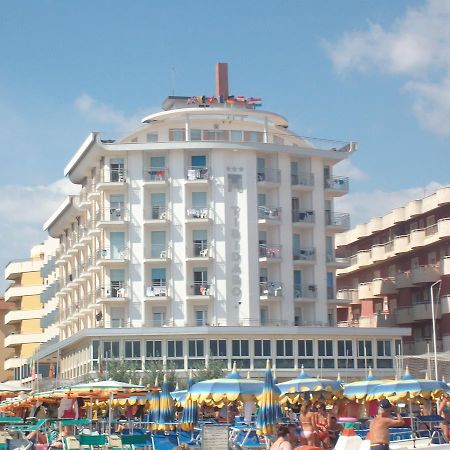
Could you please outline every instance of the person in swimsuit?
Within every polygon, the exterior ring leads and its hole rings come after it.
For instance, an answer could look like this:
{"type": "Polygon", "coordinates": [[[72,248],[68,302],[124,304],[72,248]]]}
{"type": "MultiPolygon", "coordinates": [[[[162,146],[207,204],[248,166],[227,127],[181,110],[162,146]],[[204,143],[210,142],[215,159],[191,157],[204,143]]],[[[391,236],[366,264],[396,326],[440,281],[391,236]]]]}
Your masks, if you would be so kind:
{"type": "Polygon", "coordinates": [[[300,437],[300,439],[303,445],[305,444],[310,446],[314,446],[316,426],[316,421],[315,414],[311,410],[311,406],[310,402],[306,401],[302,404],[300,411],[300,422],[302,430],[300,437]]]}
{"type": "Polygon", "coordinates": [[[316,434],[319,440],[321,441],[323,448],[327,449],[330,448],[329,436],[328,431],[329,424],[328,415],[324,404],[320,404],[317,406],[316,419],[316,434]]]}
{"type": "Polygon", "coordinates": [[[389,450],[389,428],[394,427],[399,427],[404,425],[404,420],[398,412],[396,419],[391,418],[392,406],[388,399],[384,399],[379,402],[378,414],[370,423],[370,431],[371,450],[389,450]]]}
{"type": "Polygon", "coordinates": [[[277,440],[271,445],[270,450],[293,450],[293,447],[290,441],[290,438],[289,431],[288,427],[284,425],[280,425],[277,430],[277,440]]]}
{"type": "Polygon", "coordinates": [[[448,443],[449,441],[449,434],[450,412],[450,396],[446,395],[442,400],[439,406],[439,409],[438,414],[444,418],[445,420],[440,424],[444,437],[448,443]]]}

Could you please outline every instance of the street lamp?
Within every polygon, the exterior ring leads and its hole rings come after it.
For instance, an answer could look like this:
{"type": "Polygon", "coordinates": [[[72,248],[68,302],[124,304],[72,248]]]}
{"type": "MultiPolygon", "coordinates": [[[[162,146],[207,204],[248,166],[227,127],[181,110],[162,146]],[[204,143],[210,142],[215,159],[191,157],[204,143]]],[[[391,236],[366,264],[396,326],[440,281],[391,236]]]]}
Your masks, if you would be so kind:
{"type": "MultiPolygon", "coordinates": [[[[434,299],[434,292],[433,288],[438,284],[440,285],[442,280],[438,280],[430,286],[431,303],[432,323],[432,332],[433,344],[434,362],[435,376],[435,380],[438,380],[438,372],[437,355],[436,332],[435,316],[434,299]]],[[[438,301],[439,299],[439,294],[438,296],[438,301]]]]}

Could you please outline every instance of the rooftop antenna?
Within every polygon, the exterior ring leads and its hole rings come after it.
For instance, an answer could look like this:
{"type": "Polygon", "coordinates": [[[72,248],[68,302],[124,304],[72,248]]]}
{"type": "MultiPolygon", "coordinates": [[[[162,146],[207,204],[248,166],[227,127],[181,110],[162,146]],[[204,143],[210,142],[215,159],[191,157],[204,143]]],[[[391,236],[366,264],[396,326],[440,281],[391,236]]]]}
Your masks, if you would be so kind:
{"type": "Polygon", "coordinates": [[[173,65],[171,68],[171,95],[174,96],[175,94],[175,68],[173,65]]]}

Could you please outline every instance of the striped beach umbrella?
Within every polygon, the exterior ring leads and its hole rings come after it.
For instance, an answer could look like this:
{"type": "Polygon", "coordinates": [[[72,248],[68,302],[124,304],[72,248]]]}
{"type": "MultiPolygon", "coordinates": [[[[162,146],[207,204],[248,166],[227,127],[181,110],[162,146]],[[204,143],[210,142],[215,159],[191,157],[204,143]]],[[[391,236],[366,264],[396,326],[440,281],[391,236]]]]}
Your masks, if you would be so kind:
{"type": "MultiPolygon", "coordinates": [[[[189,397],[185,396],[185,400],[182,405],[183,406],[183,410],[181,422],[181,429],[188,431],[192,431],[197,423],[198,421],[198,405],[196,401],[189,397]]],[[[192,376],[192,371],[189,376],[188,387],[188,392],[194,384],[192,376]]]]}
{"type": "Polygon", "coordinates": [[[264,383],[261,381],[248,378],[244,378],[238,373],[234,363],[232,372],[224,378],[201,381],[195,384],[188,390],[187,397],[197,402],[198,405],[221,406],[236,401],[254,401],[257,395],[261,394],[264,383]]]}
{"type": "Polygon", "coordinates": [[[385,382],[374,388],[370,395],[368,395],[368,399],[381,399],[386,398],[395,403],[403,401],[426,399],[438,399],[446,393],[449,387],[445,382],[437,380],[419,379],[414,378],[409,372],[408,366],[401,380],[392,381],[387,383],[385,382]]]}
{"type": "Polygon", "coordinates": [[[343,396],[348,399],[353,401],[360,402],[364,402],[373,392],[376,387],[385,383],[393,381],[391,380],[380,380],[373,376],[371,368],[366,379],[345,384],[344,385],[343,396]]]}
{"type": "Polygon", "coordinates": [[[261,395],[257,397],[259,409],[257,414],[256,425],[258,433],[266,435],[275,433],[275,428],[277,421],[280,417],[279,395],[280,393],[279,389],[275,386],[269,360],[267,360],[264,382],[264,386],[261,395]]]}
{"type": "Polygon", "coordinates": [[[174,401],[170,395],[169,386],[166,375],[164,375],[163,383],[159,398],[159,407],[158,414],[156,422],[156,429],[166,431],[174,428],[174,401]]]}
{"type": "Polygon", "coordinates": [[[342,395],[342,384],[340,380],[325,379],[312,377],[305,373],[303,366],[298,377],[292,380],[291,380],[277,384],[281,392],[281,403],[285,403],[287,402],[295,404],[301,401],[305,396],[322,397],[325,399],[330,399],[334,397],[338,397],[342,395]]]}
{"type": "Polygon", "coordinates": [[[92,398],[109,398],[112,393],[115,397],[122,396],[128,396],[132,394],[139,394],[145,395],[147,391],[144,386],[110,380],[104,381],[97,381],[73,385],[66,390],[67,393],[74,396],[92,398]]]}

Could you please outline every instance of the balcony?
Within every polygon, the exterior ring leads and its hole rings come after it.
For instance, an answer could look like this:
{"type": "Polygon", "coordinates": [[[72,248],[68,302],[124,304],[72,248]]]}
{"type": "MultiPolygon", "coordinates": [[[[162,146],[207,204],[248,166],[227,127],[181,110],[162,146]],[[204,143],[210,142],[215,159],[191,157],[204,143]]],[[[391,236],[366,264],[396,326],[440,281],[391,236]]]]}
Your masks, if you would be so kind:
{"type": "Polygon", "coordinates": [[[397,290],[395,283],[395,277],[389,277],[387,278],[377,278],[372,281],[372,294],[376,297],[381,297],[396,294],[397,290]]]}
{"type": "Polygon", "coordinates": [[[259,244],[259,261],[262,262],[279,262],[281,259],[281,246],[279,245],[265,244],[259,244]]]}
{"type": "Polygon", "coordinates": [[[375,296],[372,289],[372,282],[367,282],[365,283],[359,283],[358,288],[358,296],[359,300],[364,300],[371,299],[375,298],[375,296]]]}
{"type": "Polygon", "coordinates": [[[109,208],[105,208],[98,212],[96,216],[97,225],[99,226],[118,225],[125,224],[129,217],[128,210],[123,207],[111,207],[109,208]]]}
{"type": "Polygon", "coordinates": [[[359,304],[360,302],[358,295],[358,290],[356,289],[342,289],[337,291],[336,295],[336,299],[341,302],[344,303],[355,304],[359,304]]]}
{"type": "Polygon", "coordinates": [[[336,257],[334,253],[327,253],[326,256],[326,262],[328,266],[332,266],[339,269],[348,267],[350,264],[350,258],[340,257],[336,257]]]}
{"type": "Polygon", "coordinates": [[[308,191],[312,189],[314,185],[314,174],[307,172],[300,172],[297,174],[291,174],[291,184],[292,190],[299,191],[308,191]]]}
{"type": "Polygon", "coordinates": [[[337,177],[332,177],[324,179],[324,187],[327,194],[334,196],[341,196],[346,194],[349,190],[349,178],[347,177],[335,176],[337,177]]]}
{"type": "Polygon", "coordinates": [[[117,303],[124,302],[128,300],[128,290],[125,283],[121,281],[115,281],[108,286],[97,289],[96,294],[96,303],[117,303]]]}
{"type": "Polygon", "coordinates": [[[4,344],[5,347],[11,347],[20,345],[24,344],[35,343],[40,343],[45,342],[45,337],[44,333],[36,333],[34,334],[11,334],[5,337],[4,344]]]}
{"type": "Polygon", "coordinates": [[[275,281],[270,281],[266,282],[260,282],[259,284],[260,296],[260,300],[269,300],[275,298],[281,298],[283,295],[283,287],[281,282],[275,281]]]}
{"type": "Polygon", "coordinates": [[[294,284],[294,299],[297,300],[313,300],[317,298],[317,285],[300,284],[294,284]]]}
{"type": "Polygon", "coordinates": [[[9,262],[5,268],[4,276],[6,280],[13,280],[21,276],[23,273],[28,272],[40,271],[40,270],[43,265],[43,261],[41,260],[36,261],[32,261],[28,259],[18,260],[9,262]]]}
{"type": "Polygon", "coordinates": [[[415,229],[417,230],[412,230],[410,234],[410,245],[412,249],[424,246],[425,244],[424,239],[425,241],[425,230],[423,229],[415,229]]]}
{"type": "Polygon", "coordinates": [[[113,168],[105,167],[102,172],[100,180],[97,185],[97,190],[105,190],[124,187],[127,182],[127,171],[123,168],[113,168]]]}
{"type": "Polygon", "coordinates": [[[58,315],[59,313],[58,308],[55,308],[55,309],[49,312],[44,316],[41,317],[40,324],[41,328],[47,328],[56,323],[58,319],[58,315]]]}
{"type": "Polygon", "coordinates": [[[279,184],[281,180],[281,171],[277,169],[273,169],[267,168],[265,170],[261,172],[257,172],[257,179],[258,185],[264,186],[268,185],[267,186],[275,184],[279,184]]]}
{"type": "Polygon", "coordinates": [[[144,220],[146,224],[155,224],[159,226],[162,224],[164,224],[168,221],[169,215],[169,211],[168,207],[164,205],[165,206],[152,206],[150,212],[150,216],[148,220],[144,220]]]}
{"type": "Polygon", "coordinates": [[[211,211],[210,208],[206,207],[194,207],[192,208],[188,208],[186,211],[186,222],[204,222],[209,220],[211,211]]]}
{"type": "MultiPolygon", "coordinates": [[[[426,301],[419,303],[415,303],[412,308],[414,321],[432,320],[432,309],[430,301],[426,301]]],[[[435,318],[438,319],[441,317],[441,310],[440,305],[435,305],[435,318]]]]}
{"type": "Polygon", "coordinates": [[[159,281],[161,282],[154,283],[145,287],[145,300],[154,301],[164,301],[168,299],[168,290],[167,285],[165,281],[159,281]]]}
{"type": "Polygon", "coordinates": [[[426,265],[413,268],[411,271],[411,280],[413,284],[433,283],[439,280],[441,275],[440,273],[440,269],[438,264],[429,264],[431,265],[426,265]]]}
{"type": "Polygon", "coordinates": [[[450,275],[450,256],[446,256],[441,259],[440,268],[441,275],[445,276],[446,275],[450,275]]]}
{"type": "Polygon", "coordinates": [[[169,172],[168,168],[164,167],[151,167],[144,170],[143,178],[144,180],[144,184],[164,184],[168,181],[169,177],[169,172]]]}
{"type": "Polygon", "coordinates": [[[258,206],[258,223],[263,224],[276,223],[280,222],[281,218],[281,207],[278,207],[258,206]]]}
{"type": "Polygon", "coordinates": [[[200,260],[208,261],[211,256],[211,250],[207,241],[194,241],[191,248],[187,252],[188,257],[186,258],[189,260],[202,261],[200,260]]]}
{"type": "Polygon", "coordinates": [[[212,284],[207,281],[196,281],[188,288],[187,300],[208,300],[212,298],[212,284]]]}
{"type": "Polygon", "coordinates": [[[410,250],[410,236],[408,235],[399,235],[394,238],[394,248],[393,250],[396,255],[409,252],[410,250]]]}
{"type": "Polygon", "coordinates": [[[414,287],[411,278],[411,272],[409,271],[402,271],[404,272],[399,272],[397,273],[395,278],[395,282],[397,289],[408,288],[414,287]]]}
{"type": "Polygon", "coordinates": [[[155,262],[159,263],[162,261],[167,261],[169,258],[169,253],[167,244],[150,244],[149,248],[145,249],[145,258],[146,262],[155,262]]]}
{"type": "Polygon", "coordinates": [[[111,248],[107,247],[102,249],[97,252],[97,257],[96,261],[97,265],[106,265],[104,264],[113,265],[120,265],[124,264],[128,261],[129,257],[129,252],[128,248],[119,249],[117,248],[111,248]]]}
{"type": "Polygon", "coordinates": [[[294,265],[297,264],[314,263],[316,259],[316,252],[314,247],[302,247],[298,248],[294,248],[293,251],[293,255],[294,265]]]}
{"type": "Polygon", "coordinates": [[[44,286],[42,285],[24,286],[11,284],[6,290],[4,296],[5,301],[14,301],[20,299],[24,296],[36,295],[40,295],[42,291],[44,286]]]}
{"type": "Polygon", "coordinates": [[[292,213],[292,220],[293,224],[298,225],[306,225],[308,226],[314,223],[315,219],[314,211],[302,210],[293,210],[292,213]]]}
{"type": "Polygon", "coordinates": [[[5,314],[4,321],[5,324],[9,324],[19,322],[30,319],[38,319],[42,318],[44,313],[44,309],[37,309],[35,310],[18,310],[10,311],[5,314]]]}
{"type": "Polygon", "coordinates": [[[406,307],[397,307],[397,322],[399,325],[412,324],[414,321],[413,309],[410,305],[406,307]]]}
{"type": "Polygon", "coordinates": [[[208,167],[189,166],[186,170],[186,183],[192,184],[201,183],[207,183],[210,178],[210,171],[208,167]]]}
{"type": "Polygon", "coordinates": [[[347,213],[340,213],[338,212],[334,213],[330,211],[325,211],[325,224],[327,228],[337,232],[345,231],[350,228],[350,215],[347,213]]]}

